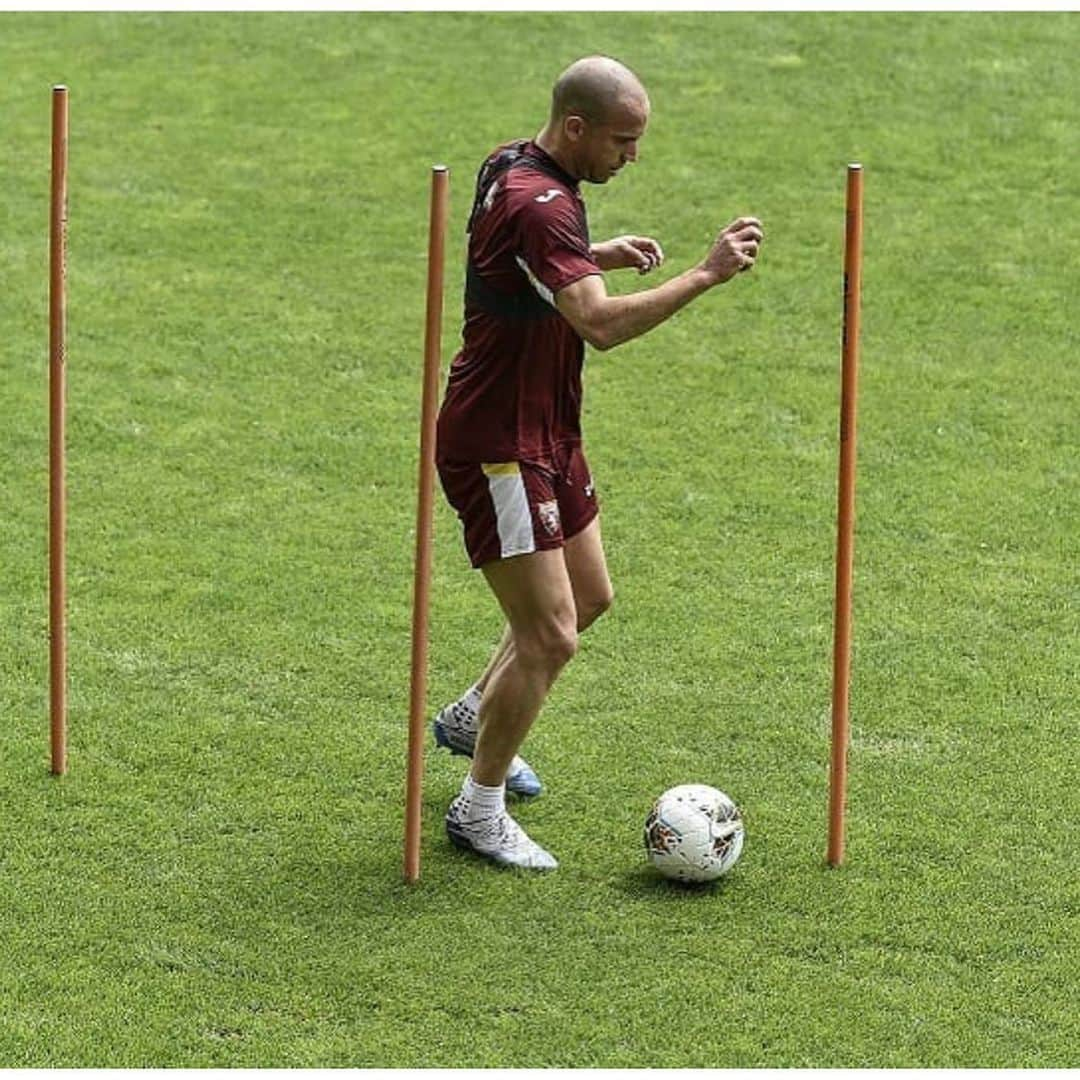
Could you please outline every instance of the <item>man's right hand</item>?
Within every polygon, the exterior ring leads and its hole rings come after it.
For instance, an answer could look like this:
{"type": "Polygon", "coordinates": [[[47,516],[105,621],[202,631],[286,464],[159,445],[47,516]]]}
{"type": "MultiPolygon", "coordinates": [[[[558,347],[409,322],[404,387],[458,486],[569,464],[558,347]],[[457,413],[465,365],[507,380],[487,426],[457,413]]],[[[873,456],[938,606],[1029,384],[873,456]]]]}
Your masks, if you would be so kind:
{"type": "Polygon", "coordinates": [[[757,218],[746,217],[735,220],[721,231],[701,266],[714,280],[716,284],[725,282],[739,272],[750,269],[754,265],[763,236],[762,224],[757,218]]]}

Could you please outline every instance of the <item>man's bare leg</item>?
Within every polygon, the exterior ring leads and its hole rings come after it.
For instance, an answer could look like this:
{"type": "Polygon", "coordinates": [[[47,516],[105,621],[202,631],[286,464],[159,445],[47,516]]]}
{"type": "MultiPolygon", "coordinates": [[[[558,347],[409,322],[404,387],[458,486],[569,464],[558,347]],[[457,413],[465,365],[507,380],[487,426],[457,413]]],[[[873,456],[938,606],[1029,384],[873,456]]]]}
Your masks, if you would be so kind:
{"type": "MultiPolygon", "coordinates": [[[[473,757],[479,726],[479,717],[484,691],[493,676],[513,653],[513,637],[508,623],[501,640],[478,683],[469,688],[459,699],[440,710],[434,720],[433,728],[437,745],[446,747],[455,753],[473,757]]],[[[525,760],[515,755],[512,759],[505,780],[507,789],[521,796],[531,797],[541,794],[542,785],[536,774],[525,760]]]]}
{"type": "Polygon", "coordinates": [[[513,637],[508,623],[504,628],[501,638],[484,671],[474,685],[475,689],[482,695],[493,673],[501,664],[512,647],[513,637]]]}
{"type": "Polygon", "coordinates": [[[505,810],[504,787],[507,771],[555,679],[577,649],[576,612],[572,587],[562,549],[528,554],[490,563],[482,569],[505,614],[513,641],[490,676],[480,707],[480,723],[470,771],[446,816],[447,833],[454,843],[498,863],[543,871],[558,866],[555,859],[527,836],[505,810]]]}
{"type": "Polygon", "coordinates": [[[507,618],[511,641],[489,678],[480,709],[480,725],[471,772],[474,782],[488,786],[502,783],[509,765],[535,719],[553,682],[577,649],[576,606],[564,552],[561,548],[489,563],[482,569],[507,618]]]}
{"type": "MultiPolygon", "coordinates": [[[[564,555],[574,596],[577,627],[579,635],[611,606],[613,594],[601,538],[598,516],[583,530],[567,541],[564,548],[564,555]]],[[[473,687],[482,695],[493,674],[513,651],[513,635],[507,623],[501,638],[484,671],[473,687]]]]}
{"type": "MultiPolygon", "coordinates": [[[[612,603],[612,590],[601,539],[599,519],[595,518],[585,529],[566,542],[563,553],[573,592],[577,628],[579,633],[591,625],[612,603]]],[[[455,702],[441,711],[436,721],[436,737],[440,744],[460,753],[472,754],[479,725],[479,714],[485,690],[495,674],[514,654],[514,635],[507,623],[501,639],[479,680],[455,702]]],[[[523,758],[514,755],[506,779],[507,789],[520,795],[535,796],[542,792],[542,785],[535,772],[523,758]]]]}
{"type": "Polygon", "coordinates": [[[558,865],[553,857],[533,842],[505,812],[503,782],[519,748],[560,671],[576,651],[578,630],[590,625],[611,603],[612,596],[597,521],[566,543],[562,551],[537,553],[488,564],[483,572],[507,617],[507,633],[486,673],[486,691],[479,702],[479,734],[476,741],[473,765],[447,815],[448,835],[457,844],[498,862],[534,869],[550,869],[558,865]]]}

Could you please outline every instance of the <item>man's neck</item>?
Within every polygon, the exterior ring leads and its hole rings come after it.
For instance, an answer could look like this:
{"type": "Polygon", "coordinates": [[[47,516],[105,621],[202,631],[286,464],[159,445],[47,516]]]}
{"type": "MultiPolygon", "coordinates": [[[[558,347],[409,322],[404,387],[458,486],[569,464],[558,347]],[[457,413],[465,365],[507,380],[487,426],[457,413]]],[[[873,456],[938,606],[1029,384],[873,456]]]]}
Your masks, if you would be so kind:
{"type": "Polygon", "coordinates": [[[569,175],[579,182],[580,178],[574,168],[572,162],[564,149],[546,126],[534,139],[535,144],[543,150],[569,175]]]}

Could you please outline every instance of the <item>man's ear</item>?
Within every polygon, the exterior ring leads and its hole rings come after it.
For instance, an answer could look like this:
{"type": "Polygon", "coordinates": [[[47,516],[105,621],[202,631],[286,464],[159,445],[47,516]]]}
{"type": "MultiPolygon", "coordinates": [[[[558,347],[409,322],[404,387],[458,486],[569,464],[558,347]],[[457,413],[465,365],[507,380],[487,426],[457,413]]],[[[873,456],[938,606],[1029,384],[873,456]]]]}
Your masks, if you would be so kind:
{"type": "Polygon", "coordinates": [[[571,114],[565,117],[563,123],[564,132],[571,142],[576,142],[584,136],[587,123],[585,119],[577,115],[571,114]]]}

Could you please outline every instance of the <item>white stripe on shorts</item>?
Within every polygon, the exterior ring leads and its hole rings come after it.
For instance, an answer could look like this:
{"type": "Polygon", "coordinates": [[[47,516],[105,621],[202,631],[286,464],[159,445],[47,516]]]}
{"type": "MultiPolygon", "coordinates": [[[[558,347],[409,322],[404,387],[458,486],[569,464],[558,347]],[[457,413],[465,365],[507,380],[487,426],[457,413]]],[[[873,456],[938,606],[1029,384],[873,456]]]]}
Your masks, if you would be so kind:
{"type": "Polygon", "coordinates": [[[536,548],[531,513],[520,468],[516,462],[492,464],[483,464],[482,469],[487,478],[490,493],[495,510],[502,558],[535,552],[536,548]]]}

